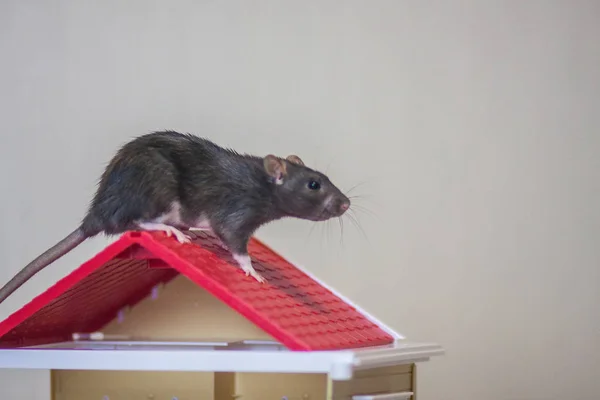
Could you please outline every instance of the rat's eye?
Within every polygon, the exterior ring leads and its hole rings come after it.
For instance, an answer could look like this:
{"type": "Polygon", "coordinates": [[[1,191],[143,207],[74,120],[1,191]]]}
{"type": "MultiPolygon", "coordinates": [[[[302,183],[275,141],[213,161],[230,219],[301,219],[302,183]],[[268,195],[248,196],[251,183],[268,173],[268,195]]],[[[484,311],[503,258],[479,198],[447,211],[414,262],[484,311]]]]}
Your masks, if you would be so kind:
{"type": "Polygon", "coordinates": [[[315,181],[312,180],[308,182],[308,188],[312,190],[316,190],[320,189],[320,183],[319,183],[316,181],[315,181]]]}

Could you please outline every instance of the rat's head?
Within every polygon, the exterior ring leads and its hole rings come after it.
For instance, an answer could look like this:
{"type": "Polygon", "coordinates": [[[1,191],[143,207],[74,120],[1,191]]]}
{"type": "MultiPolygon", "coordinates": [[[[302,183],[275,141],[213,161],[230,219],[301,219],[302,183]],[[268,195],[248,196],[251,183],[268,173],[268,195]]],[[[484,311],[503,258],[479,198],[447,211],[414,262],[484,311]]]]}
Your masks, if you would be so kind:
{"type": "Polygon", "coordinates": [[[278,207],[282,212],[289,216],[315,221],[322,221],[343,215],[350,208],[350,200],[324,174],[306,167],[302,160],[297,156],[291,155],[284,159],[271,155],[264,157],[264,167],[268,175],[273,178],[275,199],[278,207]]]}

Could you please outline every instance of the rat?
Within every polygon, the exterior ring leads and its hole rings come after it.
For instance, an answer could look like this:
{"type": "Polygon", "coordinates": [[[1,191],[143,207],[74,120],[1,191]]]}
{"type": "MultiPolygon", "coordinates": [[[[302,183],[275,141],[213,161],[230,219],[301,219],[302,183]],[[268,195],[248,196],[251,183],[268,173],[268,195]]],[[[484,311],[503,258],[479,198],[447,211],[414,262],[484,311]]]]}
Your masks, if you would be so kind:
{"type": "Polygon", "coordinates": [[[308,167],[296,154],[283,158],[270,154],[263,157],[239,153],[232,149],[219,146],[211,140],[187,133],[166,130],[147,133],[132,139],[119,148],[102,173],[95,193],[79,226],[64,238],[28,264],[0,289],[0,303],[41,270],[89,238],[102,233],[108,236],[134,230],[143,231],[161,231],[183,244],[191,242],[191,238],[182,231],[187,230],[210,231],[218,238],[244,272],[261,283],[266,281],[253,267],[247,248],[250,238],[260,226],[276,220],[289,217],[318,222],[341,216],[351,207],[350,199],[323,173],[308,167]]]}

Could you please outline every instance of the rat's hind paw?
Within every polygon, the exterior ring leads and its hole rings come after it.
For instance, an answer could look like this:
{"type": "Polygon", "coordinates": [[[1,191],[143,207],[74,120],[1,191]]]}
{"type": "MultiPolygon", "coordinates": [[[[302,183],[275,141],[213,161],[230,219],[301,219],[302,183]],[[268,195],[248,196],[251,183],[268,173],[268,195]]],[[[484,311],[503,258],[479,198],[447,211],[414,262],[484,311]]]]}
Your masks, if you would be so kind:
{"type": "MultiPolygon", "coordinates": [[[[180,243],[190,243],[192,239],[189,235],[187,235],[180,231],[175,228],[172,228],[171,231],[172,233],[180,243]]],[[[170,236],[168,233],[167,234],[170,236]]]]}
{"type": "Polygon", "coordinates": [[[185,234],[176,228],[172,226],[160,223],[141,223],[137,225],[142,229],[149,231],[161,231],[165,232],[168,237],[175,236],[176,240],[181,243],[191,243],[191,237],[185,234]]]}
{"type": "Polygon", "coordinates": [[[258,282],[263,283],[267,282],[266,281],[266,279],[260,275],[253,267],[252,270],[246,270],[246,276],[250,276],[250,275],[255,278],[258,282]]]}
{"type": "Polygon", "coordinates": [[[245,272],[246,276],[251,276],[261,283],[265,283],[266,279],[257,272],[252,265],[250,257],[247,255],[233,255],[234,258],[244,272],[245,272]]]}

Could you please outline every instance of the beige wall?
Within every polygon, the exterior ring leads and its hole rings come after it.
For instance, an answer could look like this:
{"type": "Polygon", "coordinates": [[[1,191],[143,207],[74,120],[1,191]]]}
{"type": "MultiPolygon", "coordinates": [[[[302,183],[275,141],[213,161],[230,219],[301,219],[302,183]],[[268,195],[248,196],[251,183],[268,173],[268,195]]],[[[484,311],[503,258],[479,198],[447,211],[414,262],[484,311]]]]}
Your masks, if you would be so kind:
{"type": "MultiPolygon", "coordinates": [[[[343,189],[367,181],[354,192],[366,196],[360,203],[377,215],[359,214],[368,242],[346,219],[342,243],[338,223],[319,226],[309,234],[312,223],[286,220],[259,231],[263,238],[412,339],[440,342],[449,353],[419,370],[420,400],[454,399],[475,400],[593,400],[600,391],[599,245],[600,125],[600,3],[592,1],[226,1],[5,1],[0,2],[0,124],[1,201],[0,252],[3,256],[0,281],[7,281],[20,267],[75,226],[83,213],[103,166],[117,146],[129,137],[155,129],[168,128],[195,132],[242,151],[301,155],[309,164],[326,170],[343,189]]],[[[104,244],[100,238],[84,245],[40,275],[2,305],[0,311],[4,317],[104,244]]],[[[0,393],[15,383],[13,374],[0,374],[0,393]]]]}

